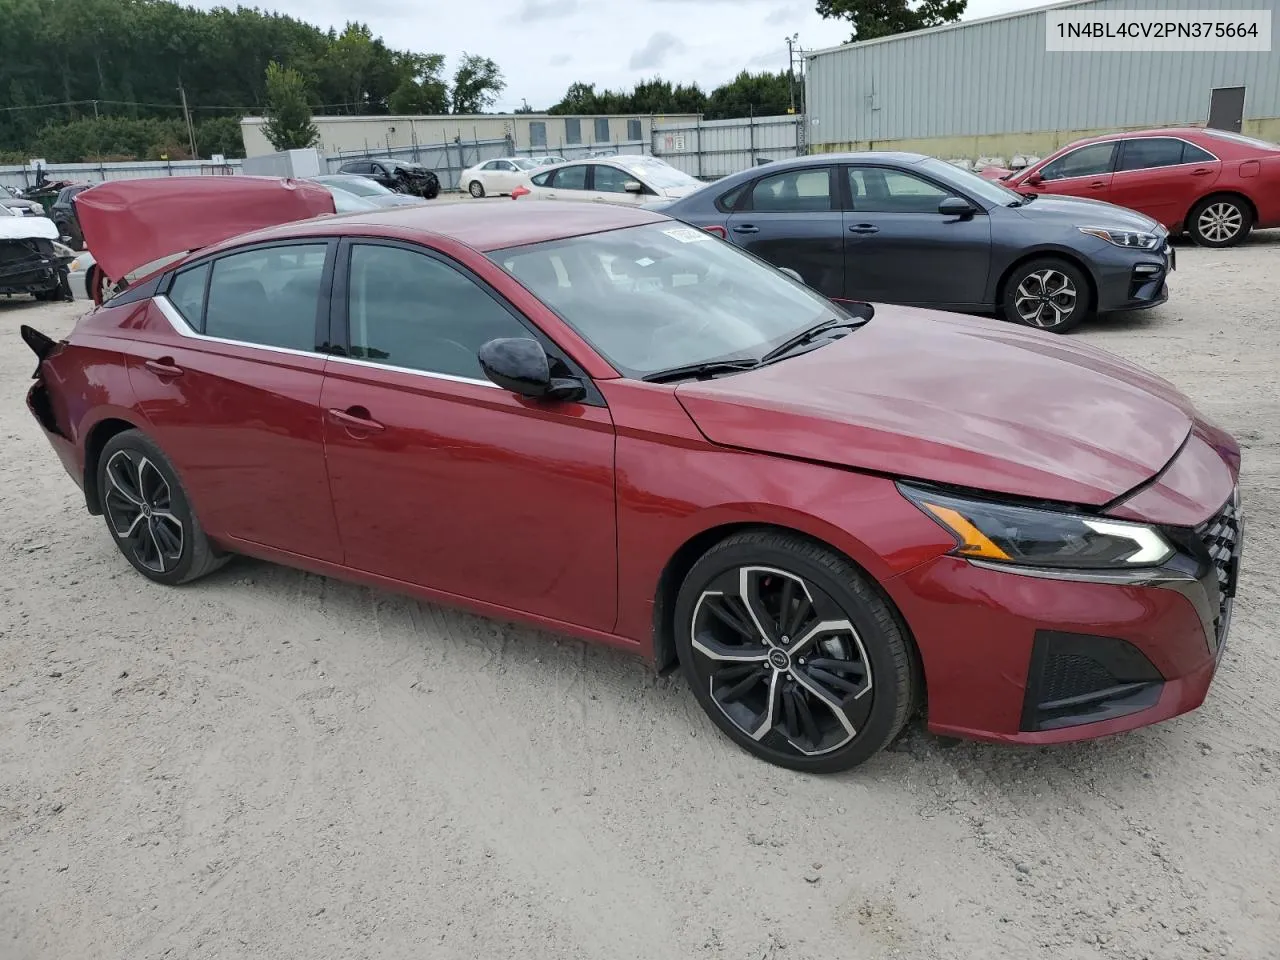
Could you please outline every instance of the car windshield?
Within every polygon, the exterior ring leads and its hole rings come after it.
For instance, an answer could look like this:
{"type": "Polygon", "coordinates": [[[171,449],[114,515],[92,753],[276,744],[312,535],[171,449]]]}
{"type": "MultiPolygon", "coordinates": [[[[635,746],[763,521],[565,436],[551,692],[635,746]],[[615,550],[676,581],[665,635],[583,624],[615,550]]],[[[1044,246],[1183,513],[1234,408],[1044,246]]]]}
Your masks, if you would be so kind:
{"type": "Polygon", "coordinates": [[[649,186],[661,189],[692,187],[697,188],[704,185],[701,181],[664,162],[648,160],[618,160],[617,166],[643,179],[649,186]]]}
{"type": "Polygon", "coordinates": [[[1218,139],[1232,142],[1269,151],[1280,151],[1280,144],[1274,143],[1243,135],[1225,131],[1206,129],[1202,131],[1205,135],[1218,139]]]}
{"type": "Polygon", "coordinates": [[[946,184],[964,192],[998,205],[1006,206],[1013,202],[1021,203],[1025,198],[1020,194],[977,174],[936,158],[927,158],[918,164],[919,169],[935,176],[946,184]]]}
{"type": "Polygon", "coordinates": [[[356,178],[336,180],[322,180],[325,184],[362,197],[392,195],[392,191],[372,180],[356,177],[356,178]]]}
{"type": "Polygon", "coordinates": [[[798,332],[838,314],[832,304],[781,273],[706,232],[671,221],[494,251],[488,256],[528,288],[625,375],[639,377],[692,364],[742,357],[757,359],[798,332]]]}

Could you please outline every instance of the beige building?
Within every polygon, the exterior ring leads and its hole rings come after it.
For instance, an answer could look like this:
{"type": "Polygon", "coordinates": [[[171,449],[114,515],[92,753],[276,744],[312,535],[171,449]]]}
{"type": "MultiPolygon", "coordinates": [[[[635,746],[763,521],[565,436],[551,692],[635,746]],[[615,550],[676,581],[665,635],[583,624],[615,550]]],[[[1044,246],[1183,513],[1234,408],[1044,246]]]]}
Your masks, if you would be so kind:
{"type": "MultiPolygon", "coordinates": [[[[604,148],[614,145],[632,143],[651,145],[653,124],[698,120],[696,114],[581,116],[559,116],[537,113],[494,115],[344,116],[316,116],[313,120],[320,133],[319,149],[331,156],[354,151],[383,151],[447,143],[510,139],[521,154],[542,149],[551,154],[565,149],[604,148]]],[[[263,117],[246,117],[240,122],[247,156],[252,157],[274,152],[262,132],[263,117]]]]}

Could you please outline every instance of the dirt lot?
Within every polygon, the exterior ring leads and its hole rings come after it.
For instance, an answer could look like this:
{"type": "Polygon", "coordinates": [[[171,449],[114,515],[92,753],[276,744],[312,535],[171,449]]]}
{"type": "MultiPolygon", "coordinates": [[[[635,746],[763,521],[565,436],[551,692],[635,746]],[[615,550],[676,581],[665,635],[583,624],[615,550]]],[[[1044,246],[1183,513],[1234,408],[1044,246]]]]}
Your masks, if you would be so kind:
{"type": "Polygon", "coordinates": [[[825,960],[836,958],[1274,958],[1280,955],[1280,568],[1280,235],[1228,252],[1181,248],[1172,304],[1142,316],[1104,319],[1077,333],[1174,380],[1243,443],[1248,546],[1232,638],[1207,704],[1194,715],[1104,742],[1042,750],[947,744],[916,729],[874,762],[836,779],[801,776],[754,762],[715,732],[678,678],[656,680],[644,664],[607,650],[247,560],[185,589],[156,588],[131,571],[82,502],[22,404],[33,359],[15,336],[20,321],[65,334],[81,305],[0,304],[0,945],[0,958],[441,958],[825,960]]]}

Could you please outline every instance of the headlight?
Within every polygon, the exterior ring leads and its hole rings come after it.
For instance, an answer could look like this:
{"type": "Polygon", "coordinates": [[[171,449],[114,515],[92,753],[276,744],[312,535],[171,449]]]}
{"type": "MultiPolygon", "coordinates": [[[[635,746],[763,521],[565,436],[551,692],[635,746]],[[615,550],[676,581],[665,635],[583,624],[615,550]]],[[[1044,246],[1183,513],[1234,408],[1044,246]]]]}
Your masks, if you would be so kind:
{"type": "Polygon", "coordinates": [[[962,498],[899,483],[900,492],[956,537],[957,545],[953,553],[963,557],[1031,566],[1079,569],[1125,569],[1160,565],[1173,555],[1173,548],[1157,530],[1147,525],[962,498]]]}
{"type": "Polygon", "coordinates": [[[1133,249],[1154,250],[1160,243],[1160,238],[1156,234],[1135,231],[1113,230],[1097,227],[1081,226],[1077,229],[1085,234],[1097,237],[1117,246],[1133,249]]]}

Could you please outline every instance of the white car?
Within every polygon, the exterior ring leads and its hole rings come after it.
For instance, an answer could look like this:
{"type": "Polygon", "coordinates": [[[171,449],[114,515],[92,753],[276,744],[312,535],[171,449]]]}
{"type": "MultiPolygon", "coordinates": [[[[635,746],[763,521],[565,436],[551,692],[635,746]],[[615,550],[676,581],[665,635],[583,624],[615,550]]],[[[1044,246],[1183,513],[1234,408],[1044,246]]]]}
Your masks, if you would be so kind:
{"type": "Polygon", "coordinates": [[[529,158],[538,168],[545,167],[566,162],[566,158],[556,155],[533,156],[529,158]]]}
{"type": "Polygon", "coordinates": [[[657,200],[681,198],[705,186],[702,182],[658,158],[640,155],[621,155],[612,157],[566,162],[537,172],[528,177],[526,183],[512,192],[513,198],[609,202],[637,206],[657,200]]]}
{"type": "Polygon", "coordinates": [[[528,173],[538,168],[538,164],[528,158],[497,158],[488,160],[462,171],[459,180],[460,189],[467,191],[472,197],[479,198],[489,195],[500,195],[509,194],[514,188],[523,183],[528,173]]]}

